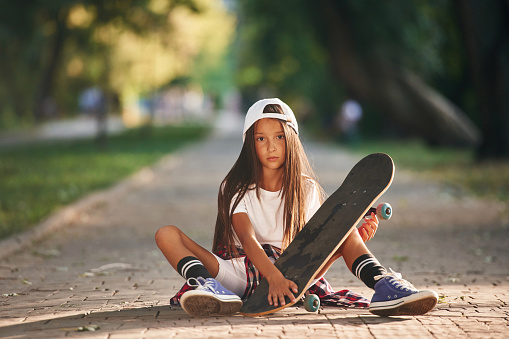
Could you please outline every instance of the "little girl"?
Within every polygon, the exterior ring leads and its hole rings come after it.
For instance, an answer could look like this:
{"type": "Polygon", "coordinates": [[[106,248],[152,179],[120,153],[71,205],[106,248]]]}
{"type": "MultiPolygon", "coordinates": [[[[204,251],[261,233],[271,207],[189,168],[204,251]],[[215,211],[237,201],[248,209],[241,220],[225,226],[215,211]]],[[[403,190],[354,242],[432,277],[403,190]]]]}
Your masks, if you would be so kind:
{"type": "MultiPolygon", "coordinates": [[[[321,205],[324,195],[323,190],[316,181],[298,136],[298,125],[291,108],[278,98],[261,100],[252,105],[246,115],[243,134],[243,147],[236,162],[221,184],[218,197],[218,211],[213,244],[213,253],[199,246],[175,226],[166,226],[159,229],[155,237],[157,245],[172,266],[187,282],[171,301],[172,306],[180,304],[187,313],[196,317],[238,313],[243,303],[252,293],[263,276],[269,281],[268,303],[275,306],[285,305],[285,296],[294,302],[298,287],[293,281],[286,279],[274,265],[275,261],[321,205]]],[[[317,275],[308,292],[318,294],[323,304],[359,307],[368,307],[372,313],[384,316],[399,315],[417,315],[427,313],[437,304],[438,296],[434,291],[419,291],[397,273],[385,270],[364,244],[373,237],[378,227],[378,220],[375,214],[371,214],[371,218],[366,217],[358,232],[352,232],[325,266],[317,275]],[[348,290],[334,292],[323,277],[334,261],[342,256],[350,271],[375,292],[371,301],[348,290]]]]}

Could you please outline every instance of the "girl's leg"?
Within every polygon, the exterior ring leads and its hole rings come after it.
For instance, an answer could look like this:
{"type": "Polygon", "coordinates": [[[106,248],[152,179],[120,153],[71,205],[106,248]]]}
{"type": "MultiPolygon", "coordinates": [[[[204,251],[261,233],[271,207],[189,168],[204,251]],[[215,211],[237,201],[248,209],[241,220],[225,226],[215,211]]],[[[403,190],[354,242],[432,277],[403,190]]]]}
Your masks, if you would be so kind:
{"type": "Polygon", "coordinates": [[[212,277],[216,277],[219,270],[219,264],[215,256],[210,252],[199,245],[188,237],[179,229],[175,226],[164,226],[157,231],[155,235],[155,240],[157,245],[172,267],[179,273],[179,264],[182,259],[189,257],[196,257],[203,265],[212,277]]]}
{"type": "Polygon", "coordinates": [[[185,311],[192,316],[197,317],[204,317],[216,314],[225,315],[233,314],[239,311],[242,305],[240,297],[223,287],[221,283],[214,279],[218,275],[219,269],[219,262],[214,255],[193,241],[175,226],[166,226],[161,228],[156,232],[155,239],[158,246],[166,258],[175,270],[186,279],[194,278],[196,280],[195,289],[181,294],[179,302],[185,311]]]}
{"type": "Polygon", "coordinates": [[[355,229],[341,246],[339,250],[342,255],[345,262],[348,268],[352,271],[352,267],[356,259],[364,255],[373,255],[369,250],[359,234],[355,229]]]}
{"type": "Polygon", "coordinates": [[[350,271],[370,287],[373,288],[375,283],[374,276],[382,274],[387,270],[380,264],[368,249],[358,232],[355,230],[350,233],[348,237],[336,252],[317,275],[315,278],[321,278],[336,260],[342,257],[350,271]]]}
{"type": "Polygon", "coordinates": [[[401,275],[393,272],[389,273],[386,270],[371,253],[367,248],[364,242],[358,232],[354,230],[339,249],[327,263],[322,271],[316,278],[320,278],[332,264],[336,260],[342,256],[351,272],[355,275],[369,287],[375,290],[369,309],[371,313],[383,316],[406,315],[419,315],[424,314],[432,310],[438,301],[438,296],[436,292],[427,290],[419,291],[407,281],[401,278],[401,275]]]}

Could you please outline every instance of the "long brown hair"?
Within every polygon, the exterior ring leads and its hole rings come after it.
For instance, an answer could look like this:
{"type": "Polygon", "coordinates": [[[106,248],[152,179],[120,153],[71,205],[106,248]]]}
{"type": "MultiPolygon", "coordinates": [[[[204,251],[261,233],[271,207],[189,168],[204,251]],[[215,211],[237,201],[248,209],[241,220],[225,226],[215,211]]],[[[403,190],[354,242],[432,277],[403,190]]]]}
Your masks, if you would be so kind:
{"type": "MultiPolygon", "coordinates": [[[[235,246],[235,235],[232,223],[232,214],[244,196],[248,189],[256,189],[257,198],[260,198],[259,184],[262,173],[262,167],[256,153],[254,133],[256,122],[246,132],[245,140],[239,157],[221,184],[218,196],[218,210],[213,245],[213,252],[225,245],[230,254],[237,256],[238,252],[235,246]]],[[[283,215],[284,225],[283,251],[305,225],[306,194],[306,180],[310,180],[318,189],[322,203],[324,195],[323,189],[317,182],[297,133],[285,121],[280,120],[285,134],[286,146],[284,170],[283,177],[282,198],[285,202],[283,215]]],[[[284,114],[282,108],[276,104],[270,104],[265,106],[263,113],[279,113],[284,114]]]]}

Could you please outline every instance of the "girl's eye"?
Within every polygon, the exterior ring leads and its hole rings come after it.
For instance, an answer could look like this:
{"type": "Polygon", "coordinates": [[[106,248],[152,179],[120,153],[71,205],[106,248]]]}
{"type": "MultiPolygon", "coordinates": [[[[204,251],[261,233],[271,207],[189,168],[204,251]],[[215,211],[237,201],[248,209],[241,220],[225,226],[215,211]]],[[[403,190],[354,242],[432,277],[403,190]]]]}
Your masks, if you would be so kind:
{"type": "Polygon", "coordinates": [[[283,135],[278,135],[277,138],[278,139],[280,140],[285,139],[285,136],[283,135]]]}
{"type": "Polygon", "coordinates": [[[259,137],[255,139],[258,141],[264,141],[264,137],[259,137]]]}

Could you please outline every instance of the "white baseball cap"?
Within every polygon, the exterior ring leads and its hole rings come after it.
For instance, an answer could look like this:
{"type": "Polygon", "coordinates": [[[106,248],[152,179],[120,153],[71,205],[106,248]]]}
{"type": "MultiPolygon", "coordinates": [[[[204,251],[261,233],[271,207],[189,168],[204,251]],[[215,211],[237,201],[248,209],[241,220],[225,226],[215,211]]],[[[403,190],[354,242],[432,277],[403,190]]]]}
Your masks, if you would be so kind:
{"type": "Polygon", "coordinates": [[[295,117],[293,112],[289,106],[281,100],[277,98],[270,98],[268,99],[263,99],[256,102],[250,107],[246,115],[245,120],[243,134],[243,142],[245,139],[245,135],[248,129],[257,121],[264,118],[273,118],[281,120],[286,121],[288,125],[294,129],[298,135],[298,125],[295,117]],[[263,111],[266,105],[270,104],[275,104],[280,105],[282,109],[284,114],[278,113],[264,113],[263,111]]]}

